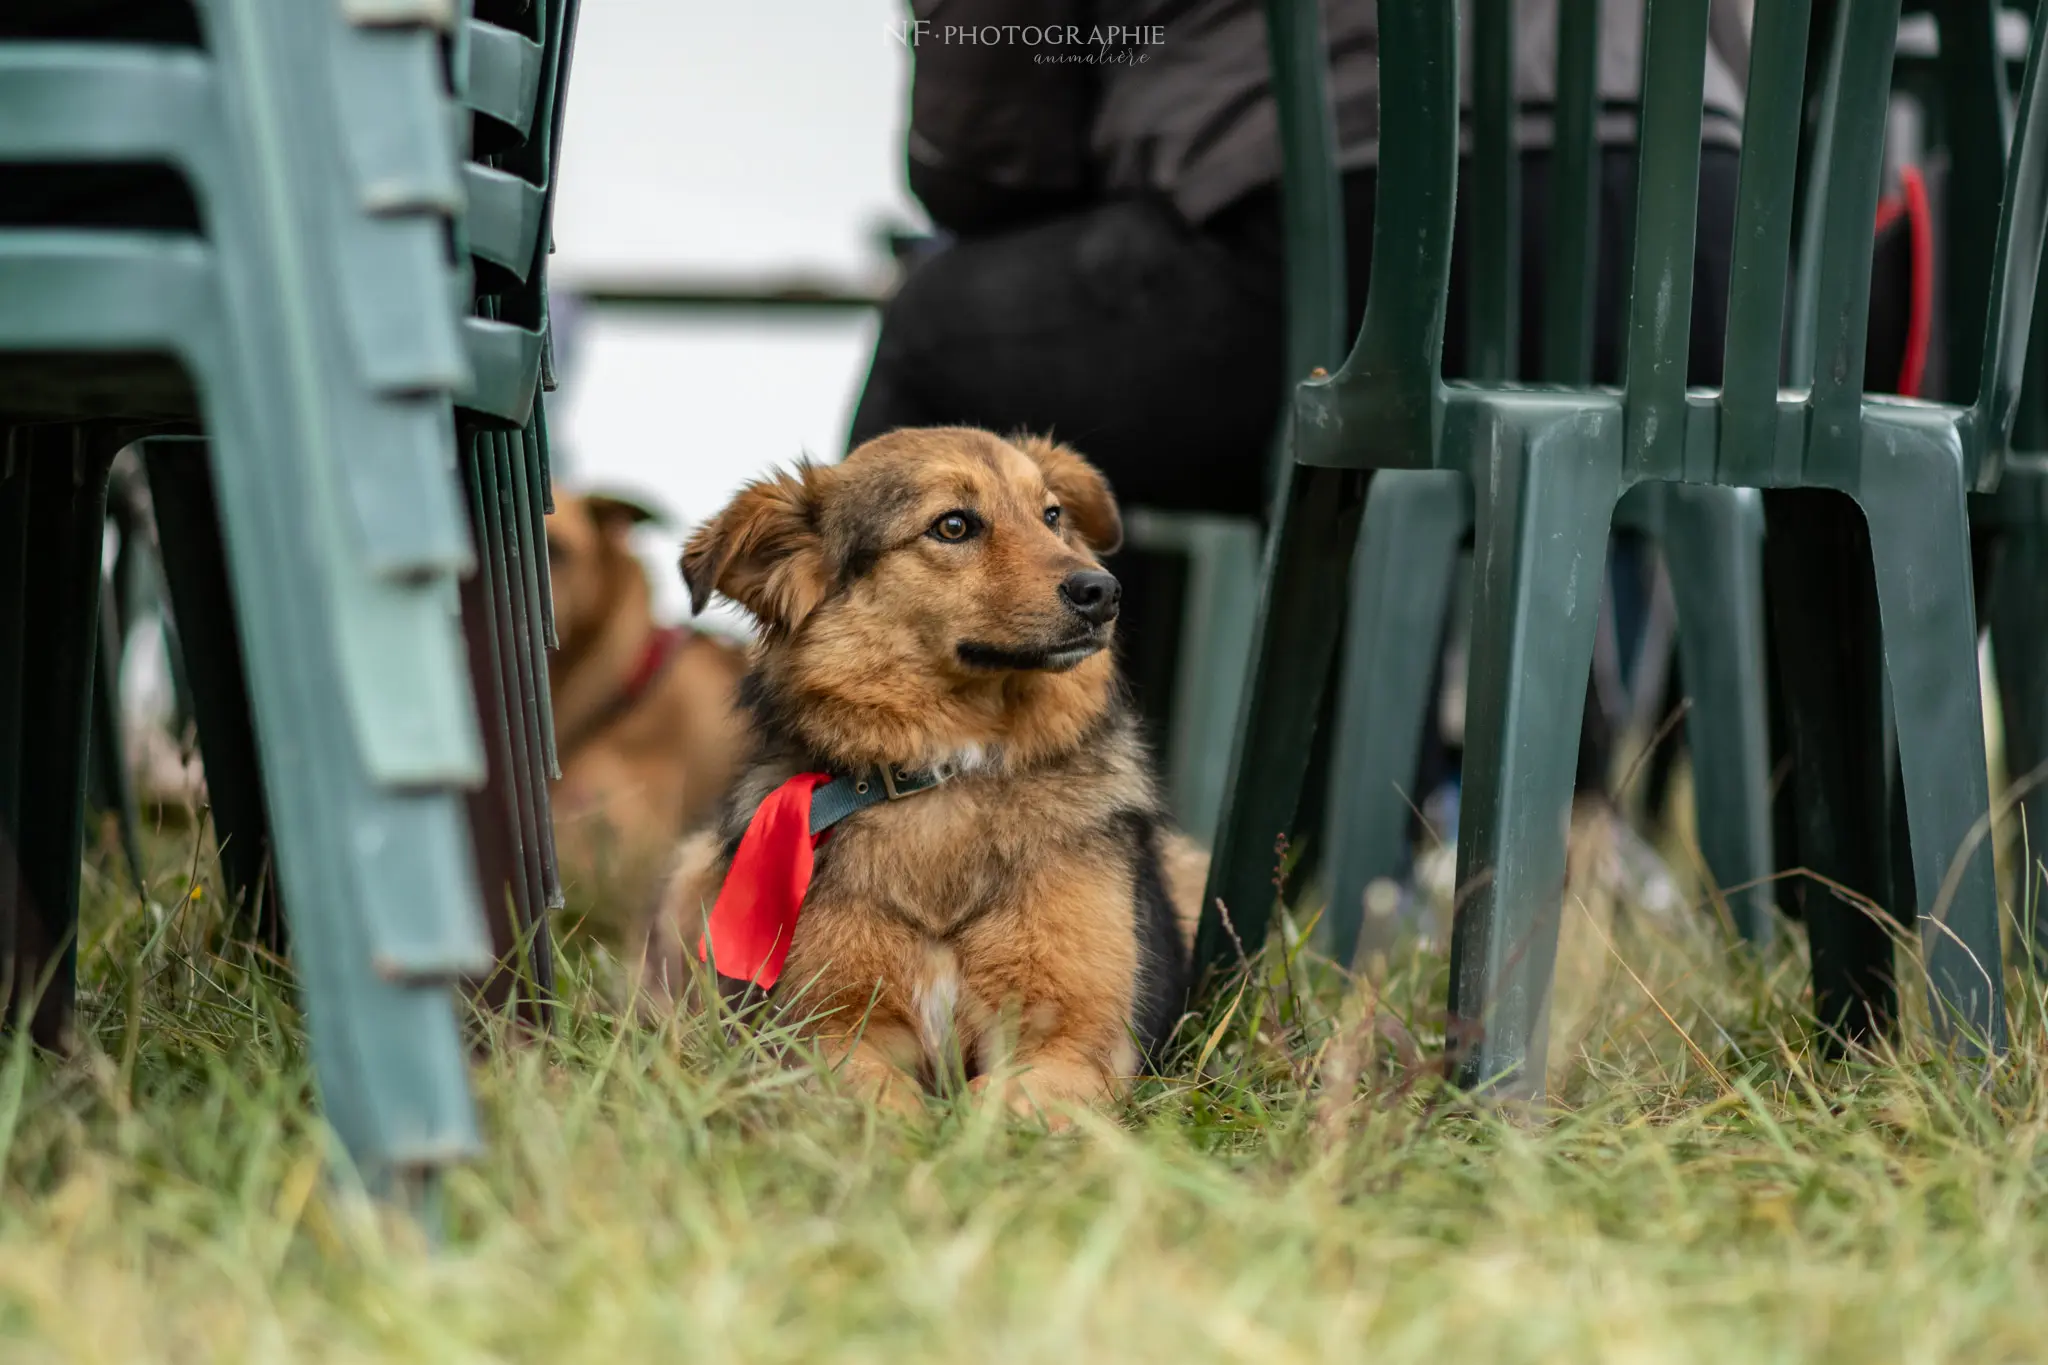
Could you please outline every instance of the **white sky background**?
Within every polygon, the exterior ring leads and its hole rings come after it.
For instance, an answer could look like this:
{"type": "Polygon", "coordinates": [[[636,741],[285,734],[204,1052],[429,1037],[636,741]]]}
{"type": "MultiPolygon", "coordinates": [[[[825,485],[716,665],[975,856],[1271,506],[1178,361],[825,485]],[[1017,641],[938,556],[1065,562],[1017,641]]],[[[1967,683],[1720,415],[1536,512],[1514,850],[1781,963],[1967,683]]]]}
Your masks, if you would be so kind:
{"type": "MultiPolygon", "coordinates": [[[[574,54],[550,278],[561,288],[583,279],[637,276],[732,284],[801,277],[857,284],[878,274],[887,260],[880,229],[924,221],[903,186],[902,154],[909,54],[887,31],[908,8],[899,0],[583,0],[574,54]]],[[[811,311],[668,313],[584,311],[577,323],[561,391],[551,397],[551,419],[567,448],[569,482],[624,488],[649,498],[676,519],[675,527],[646,537],[660,614],[678,620],[688,612],[674,566],[683,530],[714,511],[744,479],[805,452],[836,459],[865,370],[876,324],[868,313],[811,311]]]]}

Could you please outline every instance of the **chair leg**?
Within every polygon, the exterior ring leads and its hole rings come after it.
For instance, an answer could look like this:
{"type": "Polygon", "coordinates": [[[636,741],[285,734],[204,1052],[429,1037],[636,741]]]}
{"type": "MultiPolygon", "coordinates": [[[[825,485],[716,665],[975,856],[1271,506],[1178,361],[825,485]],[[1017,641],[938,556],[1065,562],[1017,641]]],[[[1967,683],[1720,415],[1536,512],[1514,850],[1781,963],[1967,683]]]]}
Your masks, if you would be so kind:
{"type": "MultiPolygon", "coordinates": [[[[468,795],[472,843],[497,969],[474,987],[487,1006],[500,1011],[514,1003],[518,987],[519,926],[515,899],[523,870],[511,812],[517,808],[510,787],[510,750],[509,727],[491,600],[496,590],[494,566],[480,555],[478,571],[463,581],[461,592],[463,631],[484,740],[487,768],[486,783],[468,795]]],[[[476,541],[483,546],[485,538],[479,526],[476,541]]]]}
{"type": "Polygon", "coordinates": [[[1373,879],[1398,877],[1407,863],[1411,808],[1427,794],[1411,791],[1432,706],[1431,688],[1461,542],[1472,524],[1469,481],[1454,472],[1389,470],[1375,476],[1368,494],[1353,579],[1329,796],[1330,945],[1337,962],[1351,964],[1361,946],[1364,892],[1373,879]]]}
{"type": "Polygon", "coordinates": [[[1279,503],[1282,512],[1266,546],[1261,598],[1230,760],[1229,794],[1218,828],[1196,947],[1197,968],[1210,971],[1231,964],[1240,941],[1246,953],[1256,952],[1263,942],[1272,908],[1275,840],[1293,827],[1302,794],[1318,714],[1332,671],[1352,553],[1365,500],[1367,471],[1289,465],[1279,503]],[[1227,908],[1231,924],[1225,926],[1218,903],[1227,908]]]}
{"type": "Polygon", "coordinates": [[[541,857],[528,815],[521,777],[531,760],[512,603],[520,585],[512,581],[503,481],[506,476],[500,439],[486,432],[469,440],[471,512],[479,559],[478,573],[464,588],[465,635],[486,738],[488,780],[483,790],[471,794],[472,839],[486,901],[497,969],[480,984],[484,1000],[497,1008],[515,1002],[533,1022],[542,1022],[545,1010],[537,993],[523,988],[519,960],[524,942],[545,913],[541,857]]]}
{"type": "Polygon", "coordinates": [[[1888,754],[1881,641],[1868,526],[1851,501],[1827,489],[1768,490],[1764,493],[1766,597],[1790,769],[1786,800],[1793,805],[1796,863],[1812,961],[1816,1016],[1829,1047],[1866,1042],[1888,1032],[1898,1012],[1892,935],[1883,918],[1837,894],[1835,887],[1887,910],[1892,904],[1888,754]]]}
{"type": "Polygon", "coordinates": [[[477,622],[482,628],[471,644],[490,650],[489,675],[497,691],[485,716],[492,729],[492,772],[486,796],[496,829],[478,836],[478,859],[491,888],[494,938],[502,959],[485,998],[502,1004],[513,988],[510,973],[519,970],[517,1002],[525,1018],[543,1027],[550,1018],[553,971],[549,913],[560,901],[547,793],[551,721],[545,716],[545,659],[539,647],[546,628],[538,605],[537,567],[522,560],[532,490],[521,486],[519,439],[486,432],[473,438],[471,496],[480,560],[477,622]]]}
{"type": "Polygon", "coordinates": [[[1603,439],[1571,418],[1525,433],[1500,420],[1472,459],[1475,494],[1475,583],[1458,856],[1458,899],[1452,935],[1450,1071],[1457,1085],[1509,1097],[1541,1098],[1544,1081],[1548,1004],[1562,906],[1569,818],[1612,512],[1620,490],[1620,432],[1603,439]]]}
{"type": "Polygon", "coordinates": [[[1768,704],[1765,694],[1761,529],[1756,495],[1747,491],[1674,484],[1667,491],[1662,544],[1678,612],[1680,675],[1692,703],[1686,722],[1693,767],[1699,848],[1709,875],[1719,890],[1730,891],[1726,907],[1745,941],[1759,945],[1770,937],[1773,868],[1768,803],[1769,761],[1768,704]]]}
{"type": "Polygon", "coordinates": [[[206,444],[201,441],[156,439],[143,443],[144,461],[157,520],[162,569],[172,617],[178,622],[177,650],[188,683],[223,878],[249,940],[279,955],[286,950],[285,919],[273,861],[273,840],[245,670],[245,657],[206,444]]]}
{"type": "Polygon", "coordinates": [[[1204,518],[1187,529],[1188,570],[1174,687],[1175,702],[1166,763],[1170,802],[1180,825],[1205,841],[1213,837],[1227,791],[1229,751],[1217,738],[1227,733],[1237,718],[1257,606],[1259,531],[1255,523],[1240,519],[1204,518]]]}
{"type": "Polygon", "coordinates": [[[1858,498],[1869,520],[1883,626],[1884,656],[1896,718],[1897,751],[1908,816],[1918,918],[1938,1027],[1965,1047],[2001,1051],[2005,1044],[2001,934],[1989,823],[1990,802],[1979,675],[1969,526],[1960,460],[1950,449],[1899,442],[1867,462],[1858,498]]]}
{"type": "Polygon", "coordinates": [[[75,985],[80,866],[95,655],[98,645],[106,480],[114,451],[92,449],[81,431],[53,429],[31,436],[27,485],[27,555],[29,588],[23,622],[23,658],[36,661],[24,673],[21,696],[19,844],[20,900],[17,911],[12,1013],[29,1015],[31,1036],[39,1046],[61,1050],[70,1046],[75,985]]]}
{"type": "Polygon", "coordinates": [[[104,809],[114,814],[123,855],[138,892],[145,886],[139,831],[140,820],[128,765],[119,695],[122,642],[111,577],[103,576],[98,614],[99,636],[94,680],[90,754],[93,782],[104,809]]]}
{"type": "Polygon", "coordinates": [[[535,716],[536,704],[530,657],[530,617],[519,544],[519,515],[512,467],[518,456],[506,437],[493,435],[492,495],[498,500],[497,553],[504,572],[500,641],[510,698],[515,702],[512,714],[515,763],[512,772],[512,787],[524,869],[521,896],[515,900],[522,943],[527,942],[547,914],[546,872],[535,786],[545,768],[535,716]]]}
{"type": "MultiPolygon", "coordinates": [[[[453,985],[488,956],[458,794],[444,786],[396,788],[375,778],[364,759],[341,676],[342,614],[371,604],[362,579],[336,575],[320,588],[323,545],[302,533],[306,510],[320,494],[307,479],[307,462],[273,447],[261,408],[242,405],[228,387],[204,464],[152,449],[149,460],[159,508],[177,612],[193,665],[243,666],[249,708],[229,734],[253,736],[280,904],[289,910],[292,968],[306,1016],[309,1049],[325,1112],[365,1187],[394,1195],[429,1185],[432,1172],[479,1146],[453,985]],[[174,524],[197,561],[223,566],[233,611],[190,591],[206,574],[177,573],[174,524]],[[182,492],[185,507],[217,507],[215,522],[181,514],[172,504],[182,492]],[[204,633],[240,646],[217,654],[204,633]]],[[[196,694],[200,706],[219,705],[227,688],[220,686],[196,694]]],[[[211,781],[222,731],[205,737],[211,781]]]]}
{"type": "Polygon", "coordinates": [[[516,532],[515,548],[523,581],[520,663],[526,692],[530,752],[527,801],[538,859],[537,908],[526,928],[529,974],[538,1020],[545,1024],[551,1016],[554,981],[552,914],[564,907],[552,816],[551,783],[560,777],[548,677],[548,653],[554,642],[551,595],[545,553],[542,475],[535,432],[543,422],[544,408],[537,404],[534,419],[526,431],[508,437],[513,505],[508,531],[516,532]]]}
{"type": "Polygon", "coordinates": [[[22,705],[28,668],[23,648],[29,592],[27,546],[30,507],[28,474],[34,437],[26,428],[0,428],[0,453],[6,460],[0,468],[0,1026],[11,1025],[17,1017],[13,996],[13,963],[16,959],[21,895],[17,850],[21,847],[20,792],[22,705]]]}
{"type": "Polygon", "coordinates": [[[2024,835],[2020,851],[2027,861],[2015,885],[2016,899],[2028,937],[2029,959],[2037,972],[2048,968],[2048,917],[2043,914],[2043,891],[2048,888],[2048,874],[2039,870],[2048,856],[2048,742],[2048,524],[2010,526],[2000,532],[2001,543],[1988,601],[1988,626],[2004,722],[2006,769],[2012,781],[2034,783],[2019,796],[2024,835]]]}

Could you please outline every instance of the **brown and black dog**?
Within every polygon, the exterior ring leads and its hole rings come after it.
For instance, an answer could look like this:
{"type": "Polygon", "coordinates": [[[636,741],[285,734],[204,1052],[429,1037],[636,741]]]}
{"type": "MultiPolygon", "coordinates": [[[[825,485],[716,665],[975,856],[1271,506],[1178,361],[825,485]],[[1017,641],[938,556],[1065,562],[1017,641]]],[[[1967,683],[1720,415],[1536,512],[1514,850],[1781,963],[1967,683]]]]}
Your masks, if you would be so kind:
{"type": "Polygon", "coordinates": [[[750,820],[767,795],[798,773],[939,776],[938,786],[857,809],[822,841],[779,983],[853,1083],[887,1104],[913,1107],[939,1078],[964,1071],[974,1089],[1060,1124],[1062,1106],[1105,1104],[1174,1031],[1188,984],[1190,939],[1207,858],[1170,827],[1110,650],[1121,589],[1096,558],[1121,542],[1121,518],[1104,478],[1072,450],[1040,437],[1007,440],[974,428],[901,430],[868,442],[836,466],[807,465],[751,484],[687,542],[681,568],[698,610],[716,590],[751,610],[763,629],[743,692],[757,744],[719,824],[684,843],[665,902],[650,986],[661,992],[688,981],[707,917],[750,820]]]}
{"type": "Polygon", "coordinates": [[[746,664],[743,648],[707,634],[657,626],[652,613],[650,583],[629,542],[631,529],[654,515],[630,499],[596,494],[581,496],[559,490],[545,529],[559,649],[550,657],[549,682],[562,777],[551,789],[559,859],[589,928],[632,957],[644,947],[648,921],[678,839],[711,816],[737,773],[748,743],[734,696],[746,664]]]}

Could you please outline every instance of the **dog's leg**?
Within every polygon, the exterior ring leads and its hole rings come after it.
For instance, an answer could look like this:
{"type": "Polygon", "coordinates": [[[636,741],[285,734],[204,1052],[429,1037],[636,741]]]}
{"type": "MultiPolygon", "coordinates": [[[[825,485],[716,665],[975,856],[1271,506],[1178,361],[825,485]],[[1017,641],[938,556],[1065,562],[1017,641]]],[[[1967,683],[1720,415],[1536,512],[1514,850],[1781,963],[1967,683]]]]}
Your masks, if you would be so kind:
{"type": "Polygon", "coordinates": [[[971,1094],[1005,1105],[1012,1114],[1022,1118],[1042,1120],[1050,1131],[1059,1132],[1072,1127],[1071,1109],[1080,1108],[1108,1109],[1119,1100],[1123,1086],[1111,1072],[1126,1074],[1135,1069],[1135,1052],[1126,1043],[1121,1050],[1128,1056],[1123,1065],[1104,1066],[1099,1049],[1077,1047],[1067,1040],[1058,1040],[1051,1046],[1022,1051],[1009,1067],[977,1077],[970,1084],[971,1094]]]}
{"type": "Polygon", "coordinates": [[[1172,830],[1161,841],[1162,874],[1184,946],[1191,953],[1201,913],[1201,896],[1209,873],[1210,854],[1188,835],[1172,830]]]}
{"type": "Polygon", "coordinates": [[[697,987],[698,970],[672,920],[664,914],[656,919],[639,939],[630,975],[633,1011],[644,1025],[659,1025],[675,1015],[679,1009],[695,1009],[700,1002],[697,987]]]}
{"type": "Polygon", "coordinates": [[[703,933],[705,919],[723,874],[716,835],[705,831],[685,840],[675,855],[674,866],[651,910],[626,932],[627,952],[634,956],[632,978],[636,1008],[646,1020],[665,1018],[689,998],[696,975],[694,953],[703,933]]]}
{"type": "Polygon", "coordinates": [[[922,1090],[915,1076],[899,1063],[903,1059],[913,1060],[920,1054],[915,1032],[906,1024],[883,1023],[871,1020],[861,1036],[841,1053],[834,1068],[844,1083],[857,1095],[885,1109],[905,1115],[922,1115],[925,1110],[922,1090]]]}
{"type": "Polygon", "coordinates": [[[1071,1126],[1069,1111],[1081,1107],[1112,1109],[1141,1063],[1131,1030],[1140,963],[1132,869],[1117,863],[1120,847],[1059,849],[1038,876],[1019,888],[1015,914],[986,916],[961,936],[956,951],[969,970],[968,994],[996,1005],[1007,1025],[984,1036],[978,1046],[984,1069],[971,1090],[1021,1117],[1041,1119],[1054,1131],[1071,1126]]]}

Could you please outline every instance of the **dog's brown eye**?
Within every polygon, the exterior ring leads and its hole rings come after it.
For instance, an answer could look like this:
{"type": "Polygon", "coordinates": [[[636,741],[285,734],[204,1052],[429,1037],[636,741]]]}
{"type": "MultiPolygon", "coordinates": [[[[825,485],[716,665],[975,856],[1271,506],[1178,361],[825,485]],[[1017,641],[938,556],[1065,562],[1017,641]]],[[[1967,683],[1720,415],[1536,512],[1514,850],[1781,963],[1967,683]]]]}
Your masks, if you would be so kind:
{"type": "Polygon", "coordinates": [[[1045,523],[1048,527],[1056,530],[1060,528],[1062,517],[1062,508],[1058,506],[1053,506],[1045,509],[1043,516],[1045,523]]]}
{"type": "Polygon", "coordinates": [[[934,522],[928,533],[938,540],[949,542],[959,542],[969,538],[977,527],[977,522],[969,513],[955,511],[944,514],[934,522]]]}

